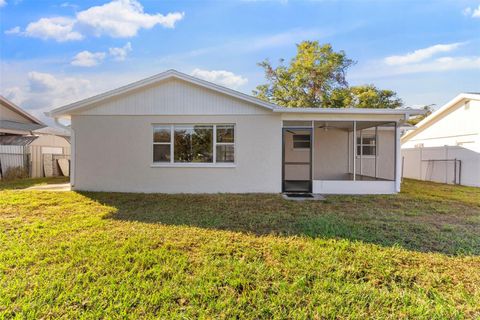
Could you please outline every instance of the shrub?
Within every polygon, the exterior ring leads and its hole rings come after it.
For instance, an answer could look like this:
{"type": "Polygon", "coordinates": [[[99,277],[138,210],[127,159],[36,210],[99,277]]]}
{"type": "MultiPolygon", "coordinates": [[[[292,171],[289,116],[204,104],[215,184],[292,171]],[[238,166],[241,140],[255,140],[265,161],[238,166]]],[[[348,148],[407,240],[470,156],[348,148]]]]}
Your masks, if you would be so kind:
{"type": "Polygon", "coordinates": [[[3,174],[2,178],[7,181],[12,180],[28,178],[29,176],[28,171],[26,168],[19,166],[15,166],[17,167],[9,167],[3,174]]]}

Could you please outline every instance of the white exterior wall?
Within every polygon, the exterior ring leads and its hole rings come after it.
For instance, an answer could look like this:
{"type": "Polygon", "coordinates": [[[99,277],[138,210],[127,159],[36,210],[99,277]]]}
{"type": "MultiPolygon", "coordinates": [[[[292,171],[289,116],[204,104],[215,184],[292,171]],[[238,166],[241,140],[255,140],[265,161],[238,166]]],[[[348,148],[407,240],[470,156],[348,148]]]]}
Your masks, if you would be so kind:
{"type": "Polygon", "coordinates": [[[402,148],[413,148],[419,144],[423,144],[424,147],[455,146],[459,145],[465,148],[476,152],[480,152],[480,101],[476,100],[469,100],[467,109],[465,105],[465,101],[461,101],[451,108],[447,114],[431,124],[427,127],[421,131],[410,139],[402,144],[402,148]]]}
{"type": "Polygon", "coordinates": [[[257,116],[245,115],[235,115],[231,116],[73,116],[72,125],[75,132],[75,190],[133,192],[192,193],[206,193],[229,192],[233,193],[262,192],[277,193],[281,191],[281,130],[279,118],[274,115],[261,115],[257,116]],[[235,167],[154,167],[152,152],[152,126],[156,123],[235,123],[235,167]]]}
{"type": "Polygon", "coordinates": [[[444,115],[424,129],[420,128],[420,132],[402,144],[403,170],[403,177],[421,180],[426,180],[445,183],[453,183],[455,178],[455,167],[453,161],[447,162],[434,162],[426,160],[435,160],[456,159],[461,161],[461,171],[457,168],[457,175],[460,175],[460,181],[462,185],[473,186],[480,186],[480,100],[470,100],[466,106],[464,99],[455,105],[444,115]]]}

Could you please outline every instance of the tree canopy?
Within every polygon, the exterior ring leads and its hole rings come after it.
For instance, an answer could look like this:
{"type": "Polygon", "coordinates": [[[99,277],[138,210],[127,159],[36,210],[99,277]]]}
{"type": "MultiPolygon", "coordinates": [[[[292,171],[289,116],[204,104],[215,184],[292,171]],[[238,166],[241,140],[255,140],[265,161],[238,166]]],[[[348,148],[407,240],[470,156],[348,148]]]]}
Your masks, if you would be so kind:
{"type": "Polygon", "coordinates": [[[393,90],[381,90],[372,85],[349,86],[346,77],[346,72],[355,62],[347,57],[344,51],[335,52],[330,44],[321,44],[317,41],[304,41],[297,45],[297,53],[287,66],[282,58],[276,68],[267,59],[257,64],[264,69],[267,83],[258,86],[252,93],[259,98],[286,107],[316,107],[343,108],[347,107],[366,108],[396,108],[403,105],[402,101],[393,90]]]}

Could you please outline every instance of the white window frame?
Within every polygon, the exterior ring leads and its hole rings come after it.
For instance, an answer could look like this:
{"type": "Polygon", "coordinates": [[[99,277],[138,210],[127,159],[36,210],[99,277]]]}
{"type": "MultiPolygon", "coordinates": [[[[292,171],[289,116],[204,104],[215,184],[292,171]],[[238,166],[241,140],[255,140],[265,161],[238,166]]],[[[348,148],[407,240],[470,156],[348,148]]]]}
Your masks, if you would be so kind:
{"type": "Polygon", "coordinates": [[[213,153],[214,159],[214,163],[219,164],[234,164],[236,160],[236,145],[235,147],[236,136],[235,125],[233,124],[215,124],[214,127],[214,132],[213,143],[214,149],[213,153]],[[217,150],[217,146],[223,146],[221,145],[228,146],[233,146],[234,152],[234,161],[232,162],[216,162],[217,160],[216,154],[217,150]],[[234,133],[233,137],[234,137],[233,142],[217,142],[217,126],[233,126],[234,133]]]}
{"type": "Polygon", "coordinates": [[[366,137],[373,137],[375,142],[375,144],[364,144],[363,140],[364,136],[363,132],[360,132],[360,137],[356,137],[361,139],[359,144],[357,140],[357,146],[356,153],[357,158],[361,157],[362,158],[374,158],[378,156],[378,137],[376,134],[372,133],[365,134],[366,137]],[[364,146],[371,147],[375,147],[375,154],[371,155],[364,155],[363,152],[363,148],[364,146]],[[358,148],[360,148],[360,154],[358,154],[358,148]]]}
{"type": "Polygon", "coordinates": [[[162,123],[152,124],[152,133],[151,138],[153,143],[151,149],[151,153],[150,158],[152,162],[150,167],[212,167],[227,168],[236,167],[237,155],[237,142],[236,123],[162,123]],[[213,153],[212,151],[213,158],[213,162],[205,163],[174,162],[174,134],[175,126],[213,126],[213,153]],[[217,145],[233,145],[234,149],[234,162],[217,162],[216,155],[216,149],[217,145]],[[170,162],[153,162],[153,145],[160,144],[170,145],[170,162]],[[217,126],[233,126],[234,134],[234,143],[217,143],[217,126]],[[153,142],[153,134],[155,127],[170,126],[170,142],[153,142]]]}
{"type": "Polygon", "coordinates": [[[295,147],[295,143],[294,136],[297,135],[307,135],[305,134],[293,134],[292,137],[292,149],[295,151],[303,151],[310,150],[311,148],[311,134],[308,134],[308,136],[310,136],[309,140],[303,141],[300,142],[306,142],[308,141],[310,145],[308,148],[300,147],[295,147]]]}
{"type": "MultiPolygon", "coordinates": [[[[153,136],[154,138],[154,129],[157,127],[167,127],[170,125],[165,125],[157,124],[159,125],[154,125],[152,128],[152,143],[153,141],[152,150],[152,158],[151,156],[152,161],[153,161],[153,150],[155,145],[170,145],[170,161],[171,162],[173,156],[172,151],[173,150],[172,145],[172,135],[173,133],[171,125],[170,128],[170,141],[168,142],[155,142],[153,136]]],[[[169,162],[153,162],[155,164],[168,164],[169,162]]]]}

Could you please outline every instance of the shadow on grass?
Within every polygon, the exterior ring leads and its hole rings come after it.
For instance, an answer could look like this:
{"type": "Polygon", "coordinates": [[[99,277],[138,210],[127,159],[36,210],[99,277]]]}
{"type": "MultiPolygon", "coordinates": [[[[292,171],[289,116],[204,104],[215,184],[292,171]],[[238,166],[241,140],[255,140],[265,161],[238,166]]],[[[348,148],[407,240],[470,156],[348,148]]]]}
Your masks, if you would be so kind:
{"type": "Polygon", "coordinates": [[[407,195],[385,196],[342,196],[328,197],[326,201],[312,201],[300,202],[284,200],[281,196],[253,194],[187,195],[100,193],[81,192],[83,195],[103,204],[113,207],[115,212],[104,218],[116,220],[171,225],[178,225],[248,233],[256,235],[300,236],[315,238],[340,238],[365,242],[385,246],[401,246],[407,249],[423,252],[437,252],[452,255],[480,255],[480,208],[456,202],[441,202],[425,199],[416,199],[407,195]]]}
{"type": "Polygon", "coordinates": [[[33,178],[23,179],[8,181],[4,181],[0,180],[0,191],[5,190],[14,190],[23,189],[34,186],[41,185],[58,184],[62,183],[66,183],[69,181],[69,177],[59,176],[61,177],[39,178],[33,178]]]}

